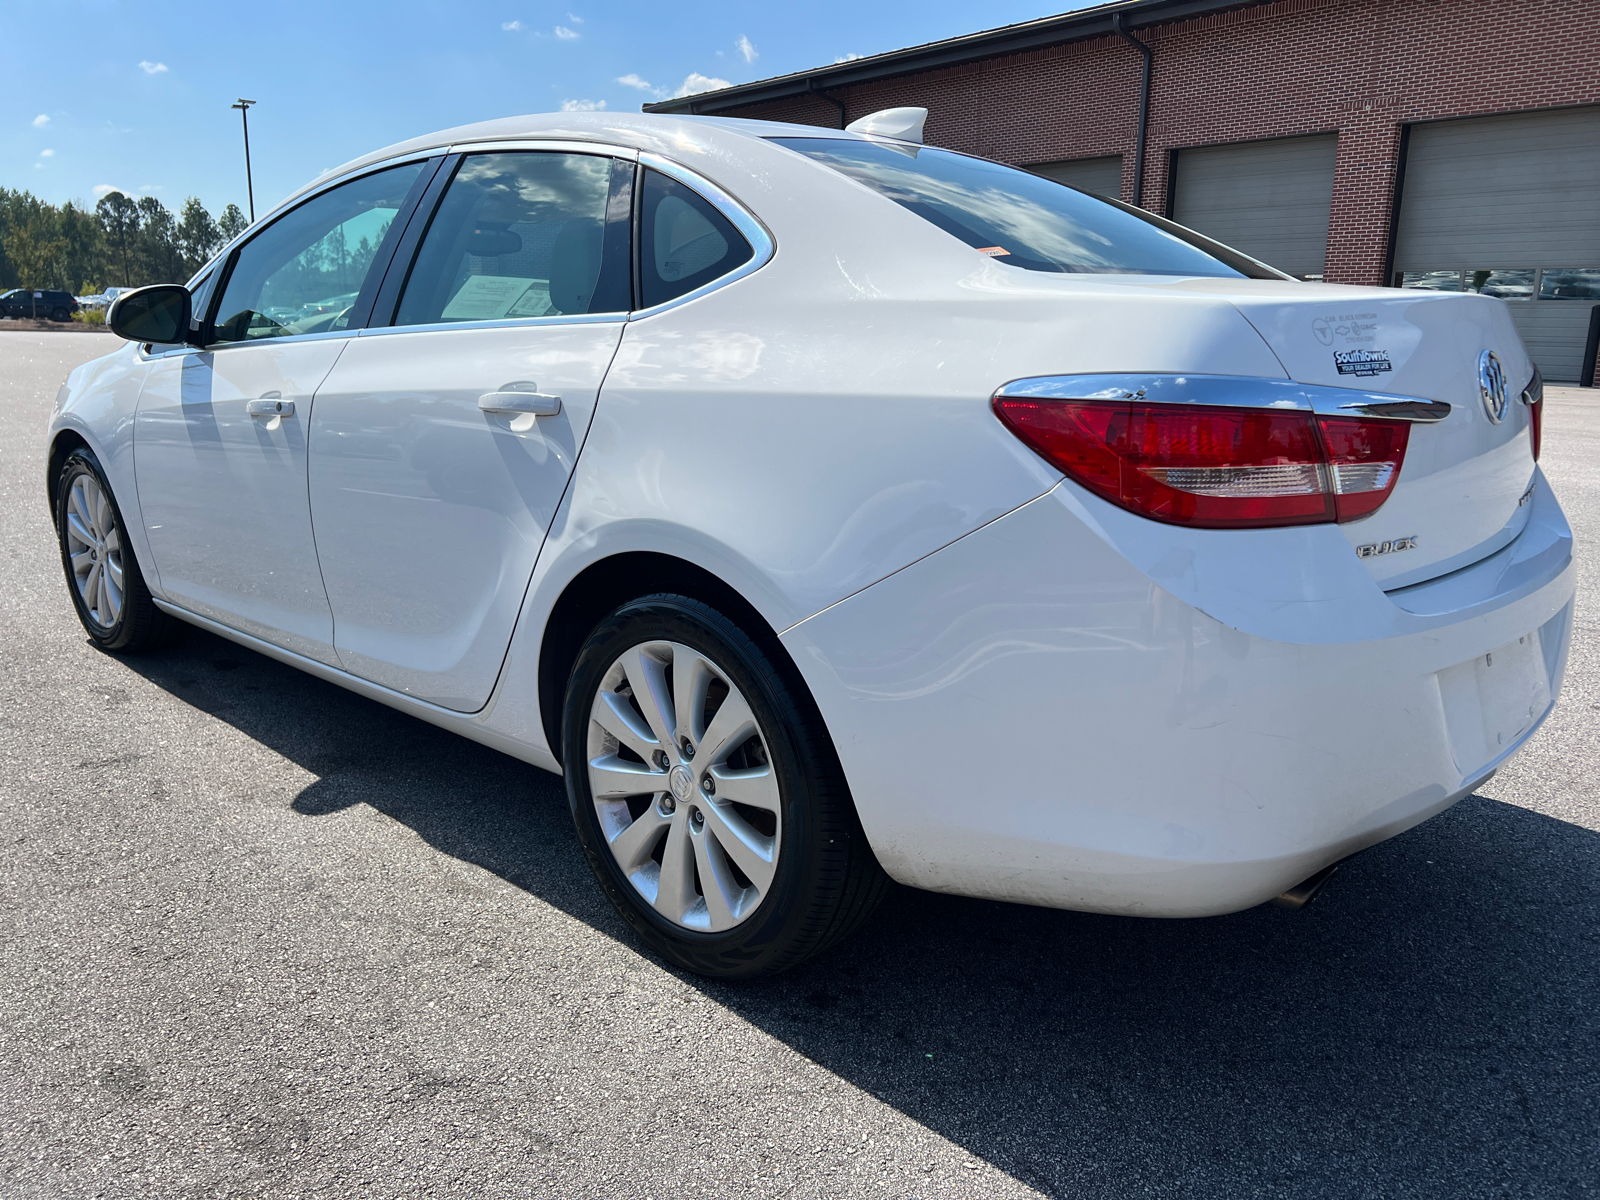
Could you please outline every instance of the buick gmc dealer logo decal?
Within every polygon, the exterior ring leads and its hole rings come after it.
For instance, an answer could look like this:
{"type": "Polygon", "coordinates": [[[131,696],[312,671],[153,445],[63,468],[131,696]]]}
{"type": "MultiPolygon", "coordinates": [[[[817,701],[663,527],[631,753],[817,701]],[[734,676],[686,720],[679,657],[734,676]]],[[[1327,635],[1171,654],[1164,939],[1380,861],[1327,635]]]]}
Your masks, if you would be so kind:
{"type": "Polygon", "coordinates": [[[1368,377],[1393,370],[1387,350],[1362,350],[1334,351],[1334,358],[1337,370],[1340,375],[1350,375],[1360,377],[1368,377]]]}
{"type": "Polygon", "coordinates": [[[1335,347],[1333,355],[1338,375],[1364,378],[1390,372],[1394,369],[1389,350],[1376,348],[1375,343],[1378,331],[1378,312],[1343,312],[1317,316],[1311,323],[1311,333],[1324,346],[1335,347]]]}

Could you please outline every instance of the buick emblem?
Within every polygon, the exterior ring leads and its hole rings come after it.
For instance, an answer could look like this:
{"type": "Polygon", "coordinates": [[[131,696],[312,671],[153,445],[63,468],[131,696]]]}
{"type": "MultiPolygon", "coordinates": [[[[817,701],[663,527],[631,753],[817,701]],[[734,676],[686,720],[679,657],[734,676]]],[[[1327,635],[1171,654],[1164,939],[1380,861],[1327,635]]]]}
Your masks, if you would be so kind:
{"type": "Polygon", "coordinates": [[[1479,356],[1478,375],[1481,395],[1486,413],[1492,425],[1500,423],[1505,415],[1508,401],[1507,390],[1503,368],[1496,355],[1491,351],[1486,350],[1479,356]]]}
{"type": "Polygon", "coordinates": [[[682,802],[689,799],[693,791],[693,783],[691,774],[683,765],[677,765],[670,770],[668,780],[670,791],[677,801],[682,802]]]}

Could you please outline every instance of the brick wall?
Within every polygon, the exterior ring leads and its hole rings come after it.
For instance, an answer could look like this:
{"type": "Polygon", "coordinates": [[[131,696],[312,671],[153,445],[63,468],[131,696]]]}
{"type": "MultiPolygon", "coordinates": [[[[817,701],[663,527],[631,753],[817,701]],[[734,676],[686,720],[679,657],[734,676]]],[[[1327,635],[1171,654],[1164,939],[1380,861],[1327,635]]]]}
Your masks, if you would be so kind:
{"type": "MultiPolygon", "coordinates": [[[[1410,122],[1600,102],[1600,11],[1594,0],[1278,0],[1138,32],[1155,53],[1143,205],[1163,212],[1172,150],[1189,146],[1337,131],[1339,138],[1325,278],[1331,282],[1383,284],[1401,129],[1410,122]]],[[[831,91],[846,104],[846,120],[900,104],[928,107],[927,142],[1018,164],[1122,153],[1124,200],[1132,197],[1141,57],[1118,38],[1104,38],[831,91]]],[[[830,126],[839,125],[838,109],[819,97],[801,97],[722,113],[830,126]]]]}

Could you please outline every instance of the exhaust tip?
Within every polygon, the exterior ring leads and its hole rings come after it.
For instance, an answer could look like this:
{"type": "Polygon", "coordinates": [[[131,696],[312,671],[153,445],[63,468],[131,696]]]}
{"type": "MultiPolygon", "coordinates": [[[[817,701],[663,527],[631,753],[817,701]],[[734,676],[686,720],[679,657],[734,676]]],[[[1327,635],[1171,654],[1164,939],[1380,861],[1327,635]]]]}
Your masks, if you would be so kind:
{"type": "Polygon", "coordinates": [[[1277,906],[1293,910],[1303,909],[1313,902],[1322,891],[1342,863],[1335,863],[1326,867],[1272,899],[1271,903],[1277,906]]]}

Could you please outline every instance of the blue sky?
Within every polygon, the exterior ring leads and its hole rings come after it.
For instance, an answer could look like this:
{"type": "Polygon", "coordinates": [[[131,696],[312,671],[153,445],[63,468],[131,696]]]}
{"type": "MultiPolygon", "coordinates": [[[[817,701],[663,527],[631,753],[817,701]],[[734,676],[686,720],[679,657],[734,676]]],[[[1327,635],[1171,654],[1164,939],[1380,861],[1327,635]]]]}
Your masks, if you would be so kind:
{"type": "Polygon", "coordinates": [[[138,4],[107,0],[4,0],[0,75],[0,185],[26,188],[51,201],[94,201],[106,186],[159,197],[174,210],[192,193],[216,213],[229,201],[246,206],[239,114],[228,107],[240,95],[259,101],[249,120],[258,214],[321,171],[368,151],[424,132],[488,118],[581,105],[636,111],[640,103],[708,79],[743,82],[1084,6],[1080,0],[989,0],[984,5],[935,0],[874,5],[842,0],[808,0],[806,4],[662,3],[657,0],[544,4],[518,0],[393,0],[387,4],[291,0],[251,4],[138,4]]]}

